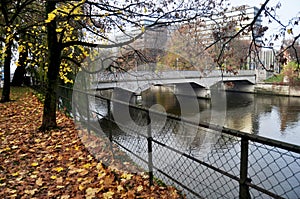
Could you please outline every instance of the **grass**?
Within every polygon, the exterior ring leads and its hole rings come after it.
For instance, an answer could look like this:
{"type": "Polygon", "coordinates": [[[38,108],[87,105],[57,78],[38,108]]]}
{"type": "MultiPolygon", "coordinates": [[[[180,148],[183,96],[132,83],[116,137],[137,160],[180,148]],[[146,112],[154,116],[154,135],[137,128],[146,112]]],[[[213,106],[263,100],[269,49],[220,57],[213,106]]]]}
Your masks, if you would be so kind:
{"type": "Polygon", "coordinates": [[[283,82],[283,75],[281,74],[277,74],[279,75],[275,75],[269,78],[264,81],[266,83],[279,83],[283,82]]]}

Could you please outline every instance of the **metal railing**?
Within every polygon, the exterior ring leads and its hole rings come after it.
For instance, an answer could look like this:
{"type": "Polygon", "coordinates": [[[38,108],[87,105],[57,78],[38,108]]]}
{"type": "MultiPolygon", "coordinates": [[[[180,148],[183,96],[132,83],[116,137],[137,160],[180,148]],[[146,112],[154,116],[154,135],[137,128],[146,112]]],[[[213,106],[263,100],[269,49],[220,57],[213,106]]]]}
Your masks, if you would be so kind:
{"type": "MultiPolygon", "coordinates": [[[[95,104],[91,105],[88,99],[87,109],[80,117],[80,122],[85,123],[89,128],[93,128],[91,120],[101,126],[104,120],[110,122],[108,128],[102,127],[101,130],[105,131],[110,141],[118,145],[139,165],[149,172],[150,184],[153,184],[154,176],[167,183],[183,189],[188,198],[286,198],[300,198],[300,146],[290,144],[242,132],[205,123],[197,123],[172,115],[153,112],[148,109],[126,103],[83,91],[74,89],[73,92],[79,93],[87,99],[93,98],[95,104]],[[129,108],[134,122],[128,121],[125,117],[123,121],[115,121],[113,117],[117,110],[121,110],[125,107],[129,108]],[[164,127],[157,128],[160,117],[167,117],[164,127]],[[197,135],[188,135],[190,128],[197,129],[197,135]],[[154,117],[156,121],[150,121],[154,117]]],[[[60,86],[59,98],[60,106],[64,106],[63,102],[70,105],[70,88],[60,86]],[[69,97],[64,94],[68,93],[69,97]]]]}

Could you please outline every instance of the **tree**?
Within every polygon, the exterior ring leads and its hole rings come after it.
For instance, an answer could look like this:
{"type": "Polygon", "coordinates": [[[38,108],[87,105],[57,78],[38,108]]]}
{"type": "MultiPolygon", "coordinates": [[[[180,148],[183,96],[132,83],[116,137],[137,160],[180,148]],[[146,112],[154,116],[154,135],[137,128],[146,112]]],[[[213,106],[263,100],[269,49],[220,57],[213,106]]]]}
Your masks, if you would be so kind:
{"type": "MultiPolygon", "coordinates": [[[[239,25],[239,29],[229,32],[232,34],[224,34],[225,31],[224,26],[218,26],[218,24],[227,24],[230,20],[225,14],[228,10],[229,6],[226,1],[220,0],[177,2],[173,2],[166,0],[155,2],[148,2],[132,0],[118,2],[89,0],[75,1],[59,1],[47,0],[45,5],[46,15],[46,19],[40,20],[33,20],[34,24],[38,24],[38,29],[42,30],[46,23],[47,43],[44,37],[38,41],[34,41],[30,36],[35,51],[30,46],[27,58],[39,65],[39,68],[46,73],[47,90],[44,108],[43,120],[41,130],[45,130],[51,128],[56,127],[56,93],[59,79],[61,78],[66,82],[72,83],[67,72],[72,70],[70,63],[76,66],[81,66],[83,70],[88,71],[92,69],[84,66],[79,63],[93,51],[92,47],[105,48],[119,47],[123,49],[125,45],[132,49],[133,55],[138,54],[140,55],[142,51],[135,51],[134,47],[130,47],[130,44],[142,36],[145,31],[157,26],[168,26],[176,24],[179,25],[198,22],[201,23],[206,20],[215,21],[216,36],[214,41],[204,46],[198,46],[202,44],[199,39],[196,51],[187,53],[197,53],[201,52],[205,53],[205,62],[210,63],[215,63],[220,66],[225,62],[226,53],[229,47],[234,46],[234,39],[243,34],[249,34],[253,36],[250,42],[250,49],[258,52],[265,43],[271,44],[271,41],[257,41],[257,35],[262,35],[267,29],[267,27],[256,27],[255,23],[263,13],[276,23],[280,22],[277,17],[275,10],[279,9],[279,5],[273,8],[268,7],[269,0],[265,0],[252,19],[247,19],[247,17],[243,12],[244,7],[236,8],[240,12],[238,20],[246,22],[239,25]],[[129,37],[126,41],[118,42],[112,39],[108,35],[113,32],[118,32],[129,37]],[[134,27],[140,30],[139,33],[133,36],[127,34],[126,27],[134,27]],[[43,56],[37,56],[38,52],[47,57],[47,62],[43,63],[43,56]],[[152,21],[150,24],[143,23],[145,19],[152,21]],[[216,17],[222,18],[222,22],[216,20],[216,17]],[[208,57],[214,52],[213,58],[208,57]],[[38,48],[36,44],[43,47],[38,48]]],[[[19,0],[11,4],[7,1],[1,1],[1,10],[4,14],[1,18],[3,36],[0,40],[6,42],[4,48],[7,62],[11,60],[9,55],[11,51],[12,39],[27,27],[33,27],[32,23],[25,23],[26,27],[18,28],[17,23],[13,18],[21,18],[20,12],[12,12],[11,11],[22,11],[21,13],[25,13],[30,3],[37,2],[32,0],[19,0]],[[8,32],[13,33],[13,36],[9,36],[8,32]],[[12,6],[12,9],[8,9],[7,6],[12,6]]],[[[299,20],[295,18],[289,25],[282,25],[284,31],[273,35],[272,40],[278,40],[283,33],[287,31],[289,35],[294,35],[292,44],[292,47],[300,36],[294,34],[292,30],[299,20]]],[[[142,54],[149,52],[151,56],[160,57],[150,49],[142,52],[142,54]]],[[[6,78],[6,86],[3,90],[6,94],[1,96],[7,96],[7,86],[9,86],[8,78],[6,78]]],[[[170,57],[174,64],[176,57],[170,57]]],[[[195,59],[195,67],[200,60],[195,59]]],[[[181,35],[187,35],[190,33],[186,32],[181,35]]],[[[5,72],[8,77],[9,69],[5,72]]],[[[9,68],[7,63],[4,68],[9,68]]],[[[35,35],[37,38],[43,35],[35,35]]],[[[185,63],[184,59],[179,62],[185,63]]],[[[116,57],[111,57],[112,61],[116,57]]],[[[175,44],[174,51],[176,50],[175,44]]]]}
{"type": "Polygon", "coordinates": [[[202,7],[203,9],[210,10],[216,6],[215,3],[222,6],[222,1],[211,1],[198,3],[198,1],[186,3],[175,3],[171,6],[169,1],[161,1],[160,3],[132,1],[116,3],[117,2],[104,1],[100,2],[91,0],[85,0],[74,3],[70,1],[63,2],[51,1],[46,1],[46,11],[48,18],[46,19],[47,25],[48,61],[47,84],[47,89],[44,106],[43,121],[40,129],[43,130],[56,127],[56,94],[58,82],[59,69],[62,59],[61,53],[66,48],[79,45],[83,46],[109,48],[130,44],[144,33],[146,29],[154,26],[160,24],[176,23],[185,21],[207,13],[197,12],[188,12],[194,10],[194,6],[202,7]],[[136,36],[130,38],[126,41],[119,43],[112,41],[106,34],[117,29],[126,34],[123,27],[131,25],[140,27],[141,33],[136,36]],[[85,40],[81,40],[76,37],[70,37],[69,31],[75,30],[74,26],[83,30],[89,34],[85,40]],[[146,26],[141,22],[145,16],[153,20],[151,25],[146,26]],[[59,24],[66,26],[59,26],[59,24]]]}
{"type": "Polygon", "coordinates": [[[204,30],[205,25],[203,21],[199,20],[195,21],[196,22],[181,25],[173,32],[171,37],[167,44],[168,51],[158,62],[165,67],[169,67],[178,70],[199,70],[201,71],[214,69],[214,65],[210,50],[205,49],[206,45],[209,40],[209,32],[204,30]]]}
{"type": "Polygon", "coordinates": [[[9,96],[10,94],[10,68],[12,57],[12,48],[19,35],[25,32],[29,28],[33,26],[34,21],[28,19],[28,13],[34,13],[36,9],[31,9],[33,5],[33,7],[39,5],[36,0],[16,0],[18,1],[1,0],[0,5],[1,16],[0,17],[0,25],[1,29],[0,34],[0,39],[4,44],[2,51],[2,60],[4,60],[4,83],[1,100],[2,102],[6,102],[10,100],[9,96]]]}

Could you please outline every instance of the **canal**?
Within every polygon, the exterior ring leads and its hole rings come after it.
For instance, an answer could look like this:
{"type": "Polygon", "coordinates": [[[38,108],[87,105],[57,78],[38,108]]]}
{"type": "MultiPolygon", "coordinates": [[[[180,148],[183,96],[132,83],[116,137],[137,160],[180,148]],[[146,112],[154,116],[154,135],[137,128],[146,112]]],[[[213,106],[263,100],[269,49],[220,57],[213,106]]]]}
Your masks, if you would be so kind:
{"type": "MultiPolygon", "coordinates": [[[[186,118],[192,121],[196,118],[202,122],[213,123],[233,129],[293,144],[300,145],[300,98],[286,97],[229,92],[216,97],[215,102],[205,99],[196,99],[174,94],[173,90],[167,87],[155,86],[145,92],[134,101],[139,105],[186,118]],[[215,121],[214,117],[221,117],[215,121]]],[[[240,141],[234,137],[221,135],[217,132],[191,126],[181,122],[175,121],[159,116],[153,116],[151,121],[152,137],[157,140],[197,159],[219,168],[235,176],[239,176],[240,152],[240,141]]],[[[197,198],[195,194],[205,198],[238,198],[239,193],[238,182],[197,164],[189,159],[163,147],[153,144],[153,166],[182,182],[186,186],[195,191],[194,195],[186,191],[188,198],[197,198]]],[[[265,145],[255,144],[249,147],[249,176],[254,183],[285,198],[296,198],[300,196],[300,174],[299,159],[291,159],[289,153],[265,145]],[[292,170],[297,175],[292,174],[292,170]]],[[[147,118],[141,111],[113,103],[112,107],[114,119],[120,124],[108,127],[112,130],[114,140],[138,156],[146,160],[149,156],[147,149],[147,141],[133,131],[147,136],[147,118]]],[[[129,154],[132,159],[143,168],[147,169],[148,165],[132,154],[129,154]]],[[[97,112],[107,113],[107,108],[102,102],[96,103],[97,112]]],[[[155,170],[155,176],[170,184],[175,183],[155,170]]],[[[253,198],[270,198],[252,189],[251,194],[253,198]]],[[[100,119],[101,128],[105,131],[106,119],[100,119]]]]}
{"type": "MultiPolygon", "coordinates": [[[[245,93],[227,92],[225,98],[225,102],[222,102],[222,106],[227,106],[221,111],[224,111],[224,120],[221,120],[224,126],[229,128],[278,140],[293,144],[300,145],[300,98],[294,97],[277,96],[269,95],[262,95],[245,93]]],[[[166,112],[180,116],[182,110],[178,97],[170,89],[162,87],[158,87],[148,90],[142,94],[142,105],[148,108],[156,104],[161,105],[166,111],[166,112]]],[[[211,101],[206,99],[197,99],[199,106],[199,112],[193,112],[193,110],[189,110],[191,117],[195,116],[199,114],[200,121],[211,122],[211,107],[212,109],[211,101]]],[[[189,99],[187,96],[184,102],[189,103],[189,99]]]]}

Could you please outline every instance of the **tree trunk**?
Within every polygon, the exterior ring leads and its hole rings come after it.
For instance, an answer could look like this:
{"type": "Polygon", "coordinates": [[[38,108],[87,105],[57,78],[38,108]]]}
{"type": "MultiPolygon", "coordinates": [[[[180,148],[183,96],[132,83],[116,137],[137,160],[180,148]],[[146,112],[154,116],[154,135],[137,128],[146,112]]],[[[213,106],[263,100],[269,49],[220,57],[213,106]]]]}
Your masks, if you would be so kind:
{"type": "MultiPolygon", "coordinates": [[[[47,87],[44,104],[43,116],[42,125],[39,130],[43,131],[58,127],[57,126],[56,117],[57,90],[58,82],[59,68],[61,61],[61,47],[58,42],[56,30],[56,23],[55,19],[47,24],[47,32],[48,54],[48,67],[46,87],[47,87]]],[[[47,14],[55,9],[55,1],[47,1],[46,6],[46,12],[47,14]]]]}
{"type": "Polygon", "coordinates": [[[26,70],[24,65],[20,65],[22,66],[18,66],[15,71],[14,74],[11,85],[14,86],[22,86],[23,83],[25,83],[25,78],[26,70]]]}
{"type": "Polygon", "coordinates": [[[7,44],[6,52],[6,56],[4,60],[4,83],[2,93],[1,102],[6,102],[10,101],[10,66],[12,54],[12,49],[11,51],[12,45],[12,41],[8,41],[10,42],[7,44]]]}
{"type": "Polygon", "coordinates": [[[20,86],[24,83],[25,83],[26,66],[26,61],[28,54],[27,48],[19,54],[19,58],[18,61],[19,65],[16,69],[14,73],[14,75],[12,81],[12,86],[20,86]]]}

